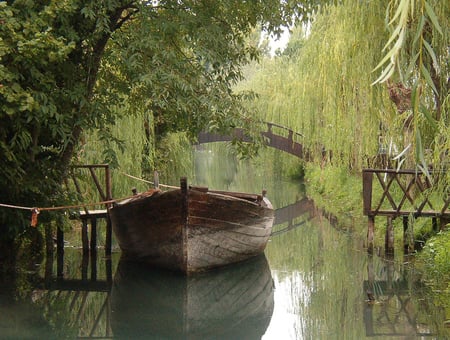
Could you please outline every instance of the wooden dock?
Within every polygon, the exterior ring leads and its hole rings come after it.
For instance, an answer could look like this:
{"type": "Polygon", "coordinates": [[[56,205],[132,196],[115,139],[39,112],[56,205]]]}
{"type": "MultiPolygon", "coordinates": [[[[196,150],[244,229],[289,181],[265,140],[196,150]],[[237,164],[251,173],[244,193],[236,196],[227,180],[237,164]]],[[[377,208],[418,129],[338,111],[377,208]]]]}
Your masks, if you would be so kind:
{"type": "MultiPolygon", "coordinates": [[[[111,203],[103,204],[103,209],[89,209],[85,207],[75,215],[70,218],[81,220],[82,225],[81,234],[83,253],[95,253],[97,250],[97,221],[105,218],[106,224],[105,255],[109,256],[111,254],[112,240],[112,227],[108,212],[111,203]],[[90,233],[87,231],[90,223],[90,233]]],[[[90,165],[78,165],[72,167],[72,179],[76,190],[81,199],[83,196],[81,187],[74,173],[75,171],[88,170],[91,178],[97,190],[101,200],[105,202],[112,200],[111,176],[110,169],[108,164],[92,164],[90,165]],[[103,171],[104,183],[99,180],[99,172],[103,171]]],[[[57,250],[59,254],[64,251],[64,233],[62,229],[58,227],[56,237],[57,250]]],[[[50,239],[51,234],[49,230],[48,234],[50,239]]]]}
{"type": "Polygon", "coordinates": [[[364,169],[362,174],[363,184],[363,212],[368,218],[367,244],[369,253],[373,252],[374,243],[375,217],[387,217],[385,244],[386,253],[393,253],[394,245],[393,220],[398,217],[403,218],[404,245],[407,252],[414,251],[411,228],[413,227],[411,221],[420,217],[432,218],[433,227],[436,231],[442,228],[450,220],[450,195],[440,197],[430,189],[440,184],[440,180],[445,173],[441,171],[431,171],[427,174],[413,170],[373,169],[364,169]]]}

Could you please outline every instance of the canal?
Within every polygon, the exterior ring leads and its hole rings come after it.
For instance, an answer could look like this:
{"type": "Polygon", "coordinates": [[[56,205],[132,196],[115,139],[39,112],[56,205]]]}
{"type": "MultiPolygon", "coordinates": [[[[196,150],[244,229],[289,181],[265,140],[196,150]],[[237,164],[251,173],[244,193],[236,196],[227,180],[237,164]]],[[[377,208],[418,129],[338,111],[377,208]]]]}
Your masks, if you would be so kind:
{"type": "Polygon", "coordinates": [[[56,275],[58,263],[55,258],[36,258],[35,267],[19,268],[15,279],[10,282],[1,281],[0,300],[0,339],[118,338],[123,339],[287,339],[441,339],[450,338],[450,330],[446,325],[446,311],[422,283],[420,272],[415,268],[413,258],[404,257],[397,253],[395,258],[367,255],[361,233],[352,232],[354,226],[336,225],[339,216],[329,216],[318,209],[305,197],[304,184],[290,179],[266,160],[238,161],[221,146],[201,146],[194,152],[195,166],[192,184],[208,186],[213,189],[258,192],[266,189],[276,211],[274,231],[263,256],[242,264],[188,278],[120,262],[120,250],[115,246],[111,257],[106,258],[101,248],[95,256],[83,256],[79,238],[79,229],[66,236],[62,278],[56,275]]]}

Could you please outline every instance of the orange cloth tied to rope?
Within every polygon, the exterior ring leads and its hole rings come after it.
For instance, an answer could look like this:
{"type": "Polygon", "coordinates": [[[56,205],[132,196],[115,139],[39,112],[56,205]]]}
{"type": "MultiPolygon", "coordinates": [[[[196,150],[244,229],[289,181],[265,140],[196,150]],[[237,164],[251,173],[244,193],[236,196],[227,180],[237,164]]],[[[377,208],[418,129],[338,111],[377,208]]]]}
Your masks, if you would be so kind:
{"type": "Polygon", "coordinates": [[[38,222],[38,215],[40,212],[38,208],[33,208],[32,210],[31,221],[30,226],[32,227],[36,227],[38,222]]]}

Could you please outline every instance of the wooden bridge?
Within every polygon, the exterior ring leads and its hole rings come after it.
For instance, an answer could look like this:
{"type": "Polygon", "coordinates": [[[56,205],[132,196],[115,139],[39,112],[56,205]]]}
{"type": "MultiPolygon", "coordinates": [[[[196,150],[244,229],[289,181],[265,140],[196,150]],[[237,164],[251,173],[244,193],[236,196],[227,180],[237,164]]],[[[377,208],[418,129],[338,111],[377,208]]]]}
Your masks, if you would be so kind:
{"type": "MultiPolygon", "coordinates": [[[[267,146],[286,152],[299,158],[308,158],[309,156],[304,150],[303,146],[300,140],[303,139],[303,135],[288,128],[274,123],[265,122],[267,129],[260,134],[264,137],[267,146]]],[[[253,141],[246,135],[244,130],[240,128],[236,128],[228,135],[205,132],[200,133],[198,137],[198,144],[229,141],[236,140],[247,142],[253,141]]]]}
{"type": "Polygon", "coordinates": [[[393,220],[398,217],[403,218],[404,238],[405,251],[409,252],[414,250],[414,244],[412,238],[412,232],[407,230],[412,227],[411,221],[419,217],[425,217],[432,218],[433,227],[436,231],[444,226],[450,219],[450,196],[448,190],[445,198],[438,193],[433,193],[431,188],[439,185],[440,179],[446,173],[431,170],[428,174],[416,170],[372,169],[363,169],[363,212],[368,218],[368,228],[367,239],[369,252],[373,251],[374,242],[375,216],[387,216],[385,247],[386,253],[393,253],[394,245],[393,220]],[[440,222],[440,228],[438,224],[438,218],[440,222]]]}

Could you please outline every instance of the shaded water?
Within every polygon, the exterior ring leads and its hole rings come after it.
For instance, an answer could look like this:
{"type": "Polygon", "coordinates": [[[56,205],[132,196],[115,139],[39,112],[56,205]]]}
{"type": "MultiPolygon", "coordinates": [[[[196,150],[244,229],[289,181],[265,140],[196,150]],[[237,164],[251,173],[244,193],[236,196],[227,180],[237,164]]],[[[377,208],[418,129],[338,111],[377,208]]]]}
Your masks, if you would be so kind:
{"type": "Polygon", "coordinates": [[[276,169],[259,162],[238,162],[220,148],[203,148],[196,152],[196,176],[192,184],[207,185],[212,188],[256,192],[266,188],[277,212],[273,234],[264,255],[249,262],[188,278],[170,273],[146,269],[142,266],[121,262],[118,249],[110,258],[103,257],[103,249],[99,249],[96,257],[83,257],[81,249],[72,246],[75,240],[66,247],[63,261],[57,257],[44,259],[38,271],[20,271],[13,283],[3,282],[0,292],[0,339],[116,338],[129,339],[205,339],[209,338],[230,339],[411,339],[419,338],[440,339],[450,338],[450,329],[444,326],[449,316],[423,285],[411,259],[399,257],[392,259],[366,255],[361,238],[349,232],[340,231],[304,197],[302,185],[285,177],[276,169]],[[375,301],[369,302],[368,296],[373,296],[375,301]],[[64,274],[58,278],[58,270],[64,274]]]}

